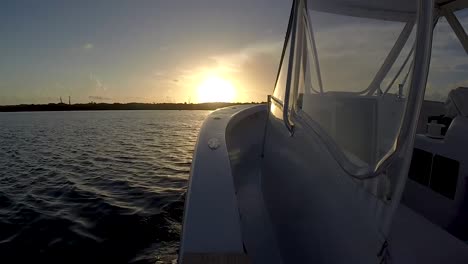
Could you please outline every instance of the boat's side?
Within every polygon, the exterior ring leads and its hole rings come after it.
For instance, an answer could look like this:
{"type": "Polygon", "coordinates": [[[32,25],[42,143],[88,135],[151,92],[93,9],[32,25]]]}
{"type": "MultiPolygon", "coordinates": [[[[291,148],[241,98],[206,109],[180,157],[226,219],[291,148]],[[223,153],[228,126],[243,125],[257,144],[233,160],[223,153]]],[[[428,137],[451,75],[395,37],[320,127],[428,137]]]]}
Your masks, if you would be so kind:
{"type": "Polygon", "coordinates": [[[451,233],[464,240],[468,240],[467,205],[467,180],[466,176],[468,173],[468,143],[465,138],[468,133],[468,118],[463,116],[456,116],[451,123],[444,138],[434,139],[422,134],[416,135],[413,158],[412,169],[411,168],[403,199],[403,203],[417,212],[423,215],[434,223],[450,231],[451,233]]]}
{"type": "Polygon", "coordinates": [[[242,119],[235,122],[230,122],[226,132],[226,141],[229,153],[231,167],[238,203],[240,215],[242,237],[246,252],[253,263],[268,263],[273,264],[282,262],[281,254],[269,214],[266,208],[262,190],[262,152],[264,144],[264,137],[268,113],[266,106],[263,111],[257,112],[253,114],[242,115],[242,119]]]}
{"type": "MultiPolygon", "coordinates": [[[[340,169],[318,138],[312,133],[306,133],[297,121],[296,134],[292,137],[282,123],[272,115],[267,121],[267,106],[228,108],[216,111],[207,118],[201,130],[195,152],[184,217],[184,226],[180,256],[181,263],[295,263],[299,262],[336,263],[376,263],[382,255],[382,238],[376,223],[379,219],[378,208],[383,206],[340,169]],[[265,121],[268,125],[264,142],[265,121]],[[264,146],[264,157],[260,156],[264,146]]],[[[395,263],[411,263],[422,260],[426,263],[466,263],[468,259],[468,246],[405,206],[401,205],[397,211],[387,240],[386,255],[395,263]]]]}
{"type": "Polygon", "coordinates": [[[205,261],[211,257],[215,258],[242,259],[245,251],[241,233],[239,210],[226,140],[226,129],[248,116],[261,112],[266,112],[266,105],[248,106],[239,106],[224,108],[213,112],[205,121],[200,131],[193,157],[191,172],[185,207],[179,262],[184,263],[190,263],[190,259],[203,257],[205,261]]]}
{"type": "Polygon", "coordinates": [[[430,221],[402,204],[401,203],[394,217],[389,240],[389,250],[392,263],[406,264],[415,263],[442,263],[461,264],[468,263],[468,245],[464,242],[456,238],[440,227],[430,222],[430,221]]]}
{"type": "Polygon", "coordinates": [[[317,135],[312,132],[299,120],[295,120],[295,132],[292,137],[282,121],[272,113],[268,121],[264,158],[262,162],[262,192],[279,246],[284,263],[379,263],[382,259],[379,253],[385,240],[381,233],[377,224],[381,220],[379,213],[384,204],[376,199],[343,171],[317,135]]]}

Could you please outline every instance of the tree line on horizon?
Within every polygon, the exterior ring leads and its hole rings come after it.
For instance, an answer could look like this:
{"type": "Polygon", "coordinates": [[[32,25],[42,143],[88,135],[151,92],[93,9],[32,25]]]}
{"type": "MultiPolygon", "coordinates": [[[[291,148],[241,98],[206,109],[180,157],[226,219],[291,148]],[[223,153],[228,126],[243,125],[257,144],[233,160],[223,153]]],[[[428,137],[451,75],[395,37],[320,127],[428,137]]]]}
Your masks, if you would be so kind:
{"type": "Polygon", "coordinates": [[[190,103],[117,103],[99,103],[91,102],[89,103],[67,104],[63,103],[33,104],[5,105],[0,106],[0,112],[13,112],[36,111],[78,111],[101,110],[214,110],[219,108],[237,105],[254,104],[261,104],[266,102],[235,103],[224,103],[220,102],[200,103],[196,104],[190,103]]]}

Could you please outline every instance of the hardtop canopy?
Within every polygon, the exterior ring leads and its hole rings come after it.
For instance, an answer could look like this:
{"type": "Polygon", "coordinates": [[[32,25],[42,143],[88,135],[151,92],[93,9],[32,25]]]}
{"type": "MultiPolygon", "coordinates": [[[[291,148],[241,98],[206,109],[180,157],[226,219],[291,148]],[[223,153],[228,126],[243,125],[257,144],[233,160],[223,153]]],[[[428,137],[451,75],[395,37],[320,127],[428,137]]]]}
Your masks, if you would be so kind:
{"type": "MultiPolygon", "coordinates": [[[[409,19],[414,18],[417,8],[418,0],[351,0],[308,0],[307,2],[308,8],[317,11],[360,17],[372,18],[376,19],[398,21],[406,21],[409,19]]],[[[435,0],[435,8],[438,10],[447,10],[454,12],[463,9],[468,8],[468,0],[435,0]]]]}

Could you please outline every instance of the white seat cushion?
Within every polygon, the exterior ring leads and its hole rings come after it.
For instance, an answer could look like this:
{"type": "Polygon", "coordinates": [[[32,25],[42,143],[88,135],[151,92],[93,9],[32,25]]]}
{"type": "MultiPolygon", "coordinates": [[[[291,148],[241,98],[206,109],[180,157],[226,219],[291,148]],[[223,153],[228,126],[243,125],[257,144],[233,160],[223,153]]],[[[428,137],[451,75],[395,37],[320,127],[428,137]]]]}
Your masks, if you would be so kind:
{"type": "Polygon", "coordinates": [[[468,117],[468,87],[459,87],[449,92],[445,105],[446,107],[446,116],[450,117],[454,117],[458,115],[468,117]]]}

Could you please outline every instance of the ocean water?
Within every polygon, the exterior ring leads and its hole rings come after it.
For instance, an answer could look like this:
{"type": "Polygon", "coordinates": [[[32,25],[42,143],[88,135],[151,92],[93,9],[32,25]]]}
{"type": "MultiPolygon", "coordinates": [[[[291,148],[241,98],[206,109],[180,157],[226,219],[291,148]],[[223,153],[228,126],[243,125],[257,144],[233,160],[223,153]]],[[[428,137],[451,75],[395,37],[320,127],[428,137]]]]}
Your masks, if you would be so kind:
{"type": "Polygon", "coordinates": [[[172,263],[176,261],[182,219],[184,199],[193,151],[199,129],[209,111],[98,111],[94,112],[60,112],[0,113],[0,263],[172,263]]]}

